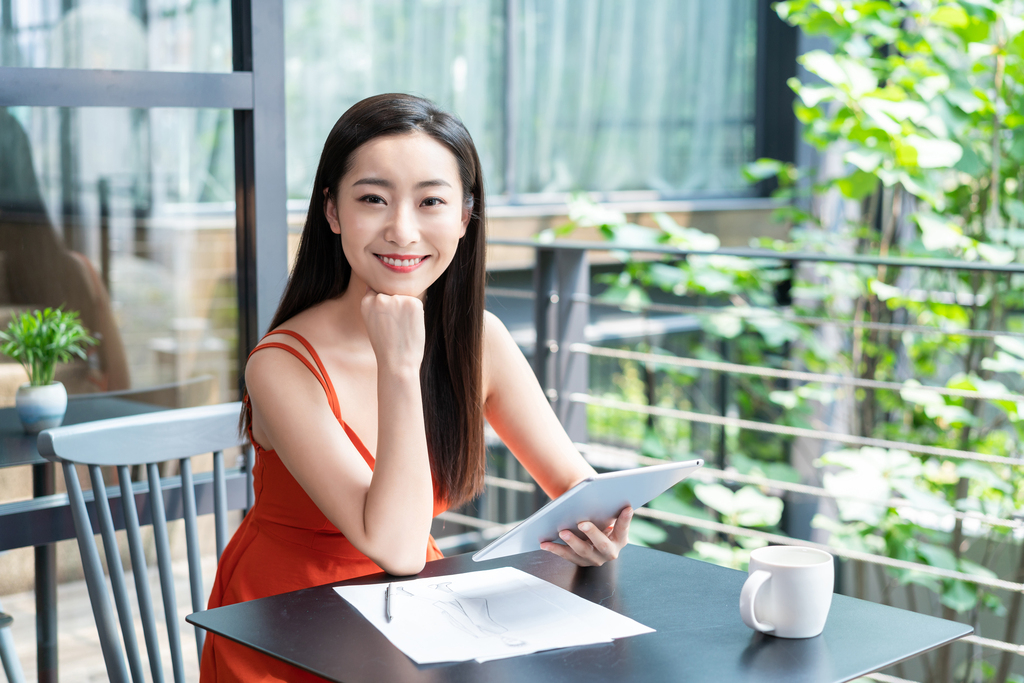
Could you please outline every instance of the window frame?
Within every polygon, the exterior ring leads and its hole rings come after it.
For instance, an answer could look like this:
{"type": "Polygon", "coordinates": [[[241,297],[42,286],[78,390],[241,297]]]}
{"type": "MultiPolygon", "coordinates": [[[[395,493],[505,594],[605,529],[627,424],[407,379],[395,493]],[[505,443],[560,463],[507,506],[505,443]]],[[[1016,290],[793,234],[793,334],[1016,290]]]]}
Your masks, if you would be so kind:
{"type": "Polygon", "coordinates": [[[239,328],[238,358],[241,366],[270,323],[287,280],[287,258],[284,67],[284,0],[231,0],[233,71],[228,73],[133,71],[68,68],[0,67],[0,107],[29,106],[50,107],[201,108],[234,110],[236,249],[239,328]]]}

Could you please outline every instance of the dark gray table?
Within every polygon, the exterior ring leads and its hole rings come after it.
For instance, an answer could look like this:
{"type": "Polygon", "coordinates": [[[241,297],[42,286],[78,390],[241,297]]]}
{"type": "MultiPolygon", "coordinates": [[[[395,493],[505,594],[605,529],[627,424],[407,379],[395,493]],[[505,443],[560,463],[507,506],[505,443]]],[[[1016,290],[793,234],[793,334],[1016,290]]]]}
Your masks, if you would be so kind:
{"type": "MultiPolygon", "coordinates": [[[[37,672],[39,683],[55,683],[58,679],[56,593],[56,546],[52,544],[35,545],[35,588],[37,623],[37,672]]],[[[17,466],[32,465],[33,485],[33,496],[37,498],[55,493],[55,465],[40,456],[36,448],[36,436],[24,433],[15,408],[2,408],[0,412],[0,469],[17,466]]],[[[82,395],[70,398],[63,425],[73,424],[156,411],[164,408],[119,397],[82,395]]]]}
{"type": "MultiPolygon", "coordinates": [[[[609,644],[550,651],[480,664],[473,662],[417,666],[332,590],[332,584],[191,614],[187,621],[331,680],[344,683],[407,682],[455,683],[464,682],[614,682],[643,681],[823,683],[851,680],[960,638],[973,630],[965,625],[836,594],[823,635],[805,640],[779,639],[750,631],[740,620],[738,604],[745,573],[636,546],[627,547],[618,560],[602,567],[581,569],[543,551],[477,564],[466,554],[428,563],[421,576],[435,576],[511,565],[654,628],[658,632],[622,639],[609,644]]],[[[378,574],[346,582],[352,584],[388,581],[388,575],[378,574]]]]}

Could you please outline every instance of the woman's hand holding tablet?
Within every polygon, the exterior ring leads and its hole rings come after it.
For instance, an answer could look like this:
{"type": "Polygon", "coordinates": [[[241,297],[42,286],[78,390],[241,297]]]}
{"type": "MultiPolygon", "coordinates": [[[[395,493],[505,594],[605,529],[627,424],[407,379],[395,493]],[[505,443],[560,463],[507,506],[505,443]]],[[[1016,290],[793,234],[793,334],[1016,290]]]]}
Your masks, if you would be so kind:
{"type": "Polygon", "coordinates": [[[628,526],[634,509],[643,506],[703,465],[703,460],[697,459],[605,473],[589,477],[550,502],[521,523],[475,554],[472,559],[480,561],[541,549],[547,550],[579,565],[598,565],[615,558],[628,539],[628,526]]]}
{"type": "Polygon", "coordinates": [[[540,542],[540,548],[553,553],[580,566],[601,566],[607,561],[616,559],[620,551],[628,542],[628,533],[629,523],[633,515],[632,507],[626,506],[610,526],[602,530],[589,521],[580,522],[577,527],[585,536],[584,540],[568,528],[559,532],[559,537],[565,545],[551,541],[540,542]]]}

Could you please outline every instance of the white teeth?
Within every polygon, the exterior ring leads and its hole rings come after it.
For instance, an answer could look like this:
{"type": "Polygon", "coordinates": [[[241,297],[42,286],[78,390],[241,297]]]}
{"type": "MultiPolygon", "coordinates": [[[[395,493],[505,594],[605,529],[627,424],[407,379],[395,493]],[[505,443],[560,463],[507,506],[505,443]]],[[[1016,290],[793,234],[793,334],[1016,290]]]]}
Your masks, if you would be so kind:
{"type": "Polygon", "coordinates": [[[400,267],[406,267],[418,264],[422,259],[422,257],[418,258],[401,260],[383,256],[378,257],[384,262],[389,265],[400,267]]]}

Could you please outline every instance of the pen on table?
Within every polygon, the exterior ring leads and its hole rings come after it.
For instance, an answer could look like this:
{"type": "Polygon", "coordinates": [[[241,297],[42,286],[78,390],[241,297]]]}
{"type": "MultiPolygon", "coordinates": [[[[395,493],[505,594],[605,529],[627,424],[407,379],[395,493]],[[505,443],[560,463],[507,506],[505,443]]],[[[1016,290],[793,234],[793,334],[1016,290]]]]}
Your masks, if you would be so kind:
{"type": "Polygon", "coordinates": [[[392,584],[390,582],[386,588],[385,595],[385,610],[386,618],[387,622],[391,622],[392,618],[391,602],[392,600],[392,584]]]}

